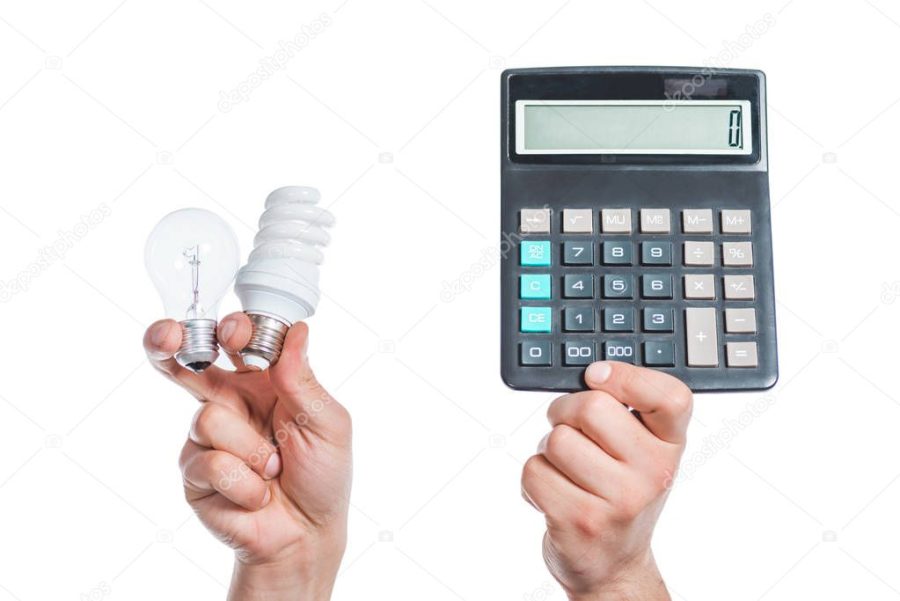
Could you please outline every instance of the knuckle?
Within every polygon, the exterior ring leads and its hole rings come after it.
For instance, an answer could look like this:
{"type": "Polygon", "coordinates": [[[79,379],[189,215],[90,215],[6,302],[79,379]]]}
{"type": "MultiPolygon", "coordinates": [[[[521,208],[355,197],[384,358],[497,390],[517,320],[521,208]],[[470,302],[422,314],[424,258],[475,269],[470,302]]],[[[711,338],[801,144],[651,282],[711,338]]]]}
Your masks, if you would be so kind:
{"type": "Polygon", "coordinates": [[[557,425],[551,430],[546,442],[544,454],[552,461],[565,457],[569,454],[567,448],[571,446],[572,435],[574,432],[571,427],[564,425],[557,425]]]}
{"type": "Polygon", "coordinates": [[[180,470],[184,472],[189,462],[193,455],[193,448],[190,440],[187,440],[183,446],[179,455],[178,464],[180,470]]]}
{"type": "Polygon", "coordinates": [[[582,423],[584,423],[588,421],[598,414],[602,409],[603,404],[600,396],[595,394],[586,394],[581,398],[575,411],[577,419],[582,423]]]}
{"type": "Polygon", "coordinates": [[[598,416],[609,410],[613,404],[613,400],[607,393],[598,391],[587,391],[580,401],[576,412],[578,419],[584,423],[592,420],[596,420],[598,416]]]}
{"type": "MultiPolygon", "coordinates": [[[[655,482],[651,485],[645,482],[641,482],[623,486],[620,497],[614,502],[614,514],[616,519],[621,523],[631,523],[638,519],[646,509],[659,495],[657,491],[655,482]]],[[[663,479],[659,479],[660,487],[663,479]]]]}
{"type": "Polygon", "coordinates": [[[527,491],[534,490],[535,486],[539,482],[541,477],[542,461],[540,457],[536,455],[534,455],[527,460],[523,467],[521,485],[527,491]]]}
{"type": "Polygon", "coordinates": [[[646,484],[648,497],[657,498],[669,490],[674,479],[674,469],[667,463],[656,463],[648,470],[646,484]]]}
{"type": "Polygon", "coordinates": [[[196,412],[194,418],[192,426],[192,430],[199,439],[204,440],[209,440],[211,434],[217,430],[217,426],[220,422],[222,415],[221,413],[222,409],[214,404],[210,403],[206,403],[196,412]]]}
{"type": "Polygon", "coordinates": [[[633,495],[626,495],[620,502],[616,504],[616,516],[623,522],[633,522],[641,513],[643,511],[644,505],[641,500],[633,495]]]}
{"type": "Polygon", "coordinates": [[[606,517],[603,511],[598,508],[594,503],[585,503],[578,507],[573,517],[572,526],[577,533],[585,538],[594,539],[602,536],[606,529],[606,517]]]}
{"type": "Polygon", "coordinates": [[[203,464],[204,470],[209,478],[214,481],[220,478],[227,476],[232,466],[230,461],[228,455],[222,452],[210,452],[206,454],[203,464]]]}

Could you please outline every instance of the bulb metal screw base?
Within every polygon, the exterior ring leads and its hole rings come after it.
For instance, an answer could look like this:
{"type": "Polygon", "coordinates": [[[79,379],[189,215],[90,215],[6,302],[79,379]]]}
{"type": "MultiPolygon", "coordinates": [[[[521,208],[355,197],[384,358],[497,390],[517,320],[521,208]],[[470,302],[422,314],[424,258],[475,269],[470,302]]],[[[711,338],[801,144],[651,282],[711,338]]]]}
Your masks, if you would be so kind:
{"type": "Polygon", "coordinates": [[[200,373],[214,363],[219,354],[216,333],[217,321],[212,319],[189,319],[181,322],[182,330],[182,343],[175,355],[176,361],[182,366],[195,373],[200,373]]]}
{"type": "Polygon", "coordinates": [[[250,341],[241,351],[241,357],[247,367],[261,371],[265,370],[277,362],[282,350],[285,338],[290,326],[279,320],[262,314],[247,312],[253,326],[253,330],[250,341]]]}

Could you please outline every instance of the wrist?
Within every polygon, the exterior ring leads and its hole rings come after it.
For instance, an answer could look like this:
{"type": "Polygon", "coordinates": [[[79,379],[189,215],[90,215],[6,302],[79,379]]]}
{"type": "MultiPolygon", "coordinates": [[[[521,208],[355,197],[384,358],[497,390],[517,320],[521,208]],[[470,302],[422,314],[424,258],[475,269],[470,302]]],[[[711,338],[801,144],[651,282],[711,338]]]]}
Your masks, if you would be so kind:
{"type": "Polygon", "coordinates": [[[227,601],[329,601],[342,557],[342,551],[332,553],[326,550],[318,550],[314,553],[288,552],[279,557],[268,560],[248,560],[240,557],[236,558],[229,594],[227,601]]]}
{"type": "Polygon", "coordinates": [[[588,591],[578,592],[569,591],[569,601],[672,601],[651,553],[647,555],[624,566],[617,570],[604,581],[588,591]]]}

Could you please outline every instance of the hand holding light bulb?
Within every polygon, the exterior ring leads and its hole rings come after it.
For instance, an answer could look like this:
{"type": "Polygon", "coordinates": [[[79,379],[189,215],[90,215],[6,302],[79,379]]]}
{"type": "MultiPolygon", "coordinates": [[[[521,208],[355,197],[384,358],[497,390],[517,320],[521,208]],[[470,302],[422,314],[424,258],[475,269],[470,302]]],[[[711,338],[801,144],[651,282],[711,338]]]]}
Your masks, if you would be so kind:
{"type": "Polygon", "coordinates": [[[221,319],[217,335],[224,353],[238,366],[235,372],[214,365],[197,375],[173,359],[182,343],[182,328],[172,320],[161,320],[148,328],[143,344],[154,367],[201,400],[180,458],[185,496],[205,527],[235,550],[235,565],[229,598],[233,601],[307,599],[318,601],[329,598],[346,544],[347,517],[351,482],[351,422],[348,412],[316,379],[307,357],[308,327],[301,322],[288,330],[279,362],[264,372],[245,369],[239,353],[250,341],[253,327],[248,316],[239,312],[221,319]]]}
{"type": "Polygon", "coordinates": [[[351,426],[349,414],[317,381],[307,360],[307,325],[289,325],[313,313],[318,299],[316,265],[322,260],[317,246],[328,242],[327,234],[315,224],[331,225],[331,215],[313,206],[319,193],[307,188],[287,188],[270,195],[253,254],[242,278],[240,292],[247,308],[265,313],[235,313],[215,324],[217,304],[233,278],[239,260],[235,236],[223,221],[208,211],[189,209],[170,214],[154,229],[146,246],[146,265],[171,318],[154,323],[145,334],[144,345],[152,365],[203,402],[194,419],[180,458],[186,498],[207,528],[235,549],[236,560],[229,598],[233,601],[307,599],[329,599],[346,543],[351,467],[351,426]],[[278,319],[277,353],[264,346],[261,362],[254,362],[260,331],[253,320],[278,319]],[[214,365],[219,343],[238,370],[229,371],[214,365]]]}

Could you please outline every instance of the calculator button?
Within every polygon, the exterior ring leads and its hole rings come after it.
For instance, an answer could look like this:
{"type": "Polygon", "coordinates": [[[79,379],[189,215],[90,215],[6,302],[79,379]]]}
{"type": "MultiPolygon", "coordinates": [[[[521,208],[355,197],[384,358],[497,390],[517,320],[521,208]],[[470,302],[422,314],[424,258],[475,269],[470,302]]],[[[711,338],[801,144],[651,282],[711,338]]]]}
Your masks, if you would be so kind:
{"type": "Polygon", "coordinates": [[[593,222],[592,209],[563,209],[563,222],[562,229],[563,233],[585,233],[589,234],[593,232],[593,222]]]}
{"type": "Polygon", "coordinates": [[[685,308],[685,322],[687,350],[687,366],[692,367],[715,367],[719,365],[717,334],[716,309],[709,306],[709,308],[685,308]]]}
{"type": "Polygon", "coordinates": [[[625,241],[607,241],[602,243],[603,263],[606,265],[631,265],[633,262],[633,246],[631,242],[625,241]]]}
{"type": "Polygon", "coordinates": [[[684,210],[682,213],[682,231],[685,233],[710,234],[713,232],[713,218],[711,209],[699,209],[697,210],[684,210]]]}
{"type": "Polygon", "coordinates": [[[594,294],[593,289],[593,276],[590,274],[568,274],[564,276],[563,285],[563,298],[592,298],[594,294]]]}
{"type": "Polygon", "coordinates": [[[720,227],[723,234],[751,234],[751,210],[723,210],[721,213],[721,220],[720,227]]]}
{"type": "Polygon", "coordinates": [[[643,309],[643,330],[647,332],[674,332],[674,310],[670,308],[665,308],[647,307],[643,309]]]}
{"type": "Polygon", "coordinates": [[[729,308],[725,310],[725,329],[726,333],[734,334],[745,333],[756,333],[756,313],[754,308],[729,308]]]}
{"type": "Polygon", "coordinates": [[[684,277],[684,298],[691,300],[712,300],[716,298],[714,276],[711,274],[686,274],[684,277]]]}
{"type": "Polygon", "coordinates": [[[722,249],[723,265],[734,267],[751,267],[753,264],[752,242],[727,242],[722,244],[722,249]]]}
{"type": "Polygon", "coordinates": [[[633,282],[631,276],[607,275],[603,277],[604,288],[603,293],[604,298],[613,298],[628,299],[633,298],[633,282]]]}
{"type": "Polygon", "coordinates": [[[520,344],[520,364],[524,366],[549,366],[552,364],[551,355],[551,343],[547,341],[534,342],[528,341],[520,344]]]}
{"type": "Polygon", "coordinates": [[[548,274],[530,275],[520,275],[520,299],[537,300],[546,300],[551,298],[551,276],[548,274]]]}
{"type": "Polygon", "coordinates": [[[669,299],[673,298],[673,278],[671,274],[648,274],[642,276],[642,298],[664,298],[669,299]]]}
{"type": "Polygon", "coordinates": [[[635,347],[633,343],[608,342],[610,341],[604,343],[604,358],[608,360],[612,360],[631,363],[635,363],[635,347]]]}
{"type": "Polygon", "coordinates": [[[714,243],[705,241],[686,241],[684,244],[684,264],[687,266],[712,266],[714,263],[714,243]]]}
{"type": "Polygon", "coordinates": [[[643,361],[645,366],[662,367],[671,367],[675,365],[675,357],[674,344],[670,342],[656,341],[646,341],[644,345],[643,361]]]}
{"type": "Polygon", "coordinates": [[[594,346],[592,343],[578,342],[565,342],[563,346],[563,359],[566,366],[579,366],[588,365],[594,361],[594,346]]]}
{"type": "Polygon", "coordinates": [[[758,361],[757,346],[755,342],[730,342],[726,344],[726,358],[728,367],[758,367],[758,361]]]}
{"type": "Polygon", "coordinates": [[[629,308],[604,309],[603,314],[603,330],[607,332],[634,332],[634,309],[629,307],[629,308]]]}
{"type": "Polygon", "coordinates": [[[564,309],[564,330],[572,332],[590,332],[594,331],[594,314],[592,306],[586,306],[584,307],[568,307],[564,309]]]}
{"type": "Polygon", "coordinates": [[[522,209],[520,213],[520,233],[550,233],[550,209],[546,208],[540,209],[522,209]]]}
{"type": "Polygon", "coordinates": [[[601,221],[602,233],[631,233],[632,229],[631,218],[631,209],[601,209],[601,221]]]}
{"type": "Polygon", "coordinates": [[[670,233],[671,228],[670,221],[670,209],[640,209],[641,233],[670,233]]]}
{"type": "Polygon", "coordinates": [[[567,265],[593,265],[594,260],[593,253],[593,243],[589,241],[580,242],[568,241],[563,243],[563,263],[567,265]]]}
{"type": "Polygon", "coordinates": [[[547,333],[551,332],[552,320],[552,315],[550,307],[521,307],[521,316],[520,331],[526,333],[547,333]]]}
{"type": "Polygon", "coordinates": [[[641,263],[644,265],[672,265],[672,242],[662,242],[654,241],[652,242],[641,242],[641,263]]]}
{"type": "Polygon", "coordinates": [[[522,241],[520,249],[520,266],[532,266],[545,267],[551,265],[551,249],[549,241],[522,241]]]}
{"type": "Polygon", "coordinates": [[[755,299],[754,280],[753,275],[726,275],[723,279],[724,298],[727,300],[751,300],[755,299]]]}

